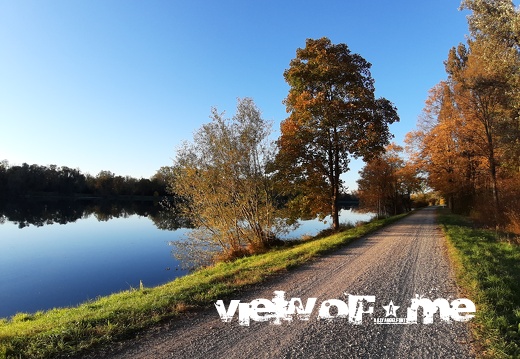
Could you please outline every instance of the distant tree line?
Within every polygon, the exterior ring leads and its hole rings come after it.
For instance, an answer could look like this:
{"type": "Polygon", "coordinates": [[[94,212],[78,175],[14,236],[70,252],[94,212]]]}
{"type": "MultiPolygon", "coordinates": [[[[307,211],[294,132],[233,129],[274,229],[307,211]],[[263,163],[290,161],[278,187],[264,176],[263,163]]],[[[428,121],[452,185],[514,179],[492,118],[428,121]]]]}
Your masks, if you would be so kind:
{"type": "Polygon", "coordinates": [[[47,196],[51,195],[62,196],[83,195],[101,197],[142,196],[167,196],[165,174],[160,170],[150,179],[142,178],[138,179],[128,176],[119,176],[109,171],[102,171],[95,176],[84,174],[78,169],[73,169],[65,166],[59,167],[55,165],[44,166],[33,164],[11,165],[5,160],[0,163],[0,198],[16,198],[36,196],[47,196]]]}

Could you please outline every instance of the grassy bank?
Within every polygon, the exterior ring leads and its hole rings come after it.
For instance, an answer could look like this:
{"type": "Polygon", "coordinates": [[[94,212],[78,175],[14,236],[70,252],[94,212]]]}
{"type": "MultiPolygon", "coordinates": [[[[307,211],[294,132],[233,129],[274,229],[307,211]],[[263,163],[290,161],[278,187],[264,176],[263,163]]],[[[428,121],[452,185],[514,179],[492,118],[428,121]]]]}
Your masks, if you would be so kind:
{"type": "Polygon", "coordinates": [[[40,358],[57,357],[80,353],[96,346],[106,344],[130,337],[139,331],[191,309],[211,306],[217,299],[223,299],[246,286],[261,282],[273,274],[282,272],[302,264],[317,256],[324,254],[393,222],[404,216],[400,215],[383,220],[379,220],[327,237],[304,242],[295,246],[273,250],[267,253],[244,258],[232,262],[220,263],[210,268],[206,268],[158,287],[152,288],[141,288],[100,298],[73,308],[55,309],[49,311],[32,314],[18,314],[9,320],[0,320],[0,358],[40,358]]]}
{"type": "Polygon", "coordinates": [[[450,214],[443,210],[439,216],[439,220],[448,238],[450,254],[456,265],[458,282],[462,287],[465,295],[475,303],[477,307],[476,317],[472,321],[472,330],[478,346],[477,351],[483,358],[520,358],[520,246],[501,239],[501,235],[493,231],[477,229],[465,218],[450,214]]]}

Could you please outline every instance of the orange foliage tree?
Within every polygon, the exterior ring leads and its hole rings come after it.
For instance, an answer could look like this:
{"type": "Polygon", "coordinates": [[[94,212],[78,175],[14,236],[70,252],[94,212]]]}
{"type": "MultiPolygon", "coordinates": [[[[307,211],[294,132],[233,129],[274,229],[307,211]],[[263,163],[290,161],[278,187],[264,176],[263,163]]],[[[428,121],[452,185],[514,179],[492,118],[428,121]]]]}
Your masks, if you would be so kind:
{"type": "Polygon", "coordinates": [[[519,218],[520,150],[520,13],[509,0],[464,0],[462,6],[473,12],[468,18],[471,35],[467,43],[451,49],[445,63],[448,79],[442,82],[431,91],[424,112],[425,116],[417,131],[409,134],[409,139],[420,139],[419,154],[415,158],[420,162],[427,173],[430,186],[439,191],[448,201],[450,207],[456,211],[470,213],[495,225],[506,225],[519,218]]]}
{"type": "Polygon", "coordinates": [[[388,125],[399,120],[396,110],[392,103],[384,98],[374,98],[374,83],[369,70],[371,65],[358,54],[352,54],[346,44],[333,45],[328,38],[315,39],[307,39],[305,48],[296,49],[296,58],[291,61],[290,66],[283,74],[290,87],[289,93],[284,102],[290,116],[281,123],[281,135],[278,141],[277,171],[285,190],[290,189],[292,200],[289,204],[301,214],[325,216],[331,214],[333,229],[339,229],[339,211],[338,200],[342,186],[340,175],[348,171],[351,156],[369,159],[382,152],[392,136],[389,131],[388,125]]]}
{"type": "Polygon", "coordinates": [[[482,171],[482,165],[476,155],[476,146],[470,138],[471,131],[467,129],[465,124],[456,107],[450,86],[446,82],[442,82],[431,90],[418,130],[411,132],[407,135],[406,141],[412,148],[412,142],[416,144],[415,149],[416,153],[411,159],[412,163],[426,173],[429,186],[439,192],[446,200],[449,207],[456,212],[467,212],[475,193],[477,173],[482,171]]]}
{"type": "Polygon", "coordinates": [[[360,206],[365,210],[376,212],[379,218],[386,215],[394,215],[411,210],[411,194],[420,189],[421,182],[417,174],[417,168],[410,162],[407,164],[401,155],[403,148],[393,143],[386,147],[386,151],[381,155],[370,160],[360,172],[360,178],[358,181],[358,194],[360,201],[360,206]]]}

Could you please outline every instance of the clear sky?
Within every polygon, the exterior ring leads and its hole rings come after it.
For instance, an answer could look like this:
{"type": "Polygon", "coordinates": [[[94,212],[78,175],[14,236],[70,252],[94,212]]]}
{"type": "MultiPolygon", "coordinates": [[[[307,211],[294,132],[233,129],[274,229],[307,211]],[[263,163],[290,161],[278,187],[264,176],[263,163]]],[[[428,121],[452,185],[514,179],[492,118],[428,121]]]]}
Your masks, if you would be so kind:
{"type": "MultiPolygon", "coordinates": [[[[58,1],[0,0],[0,160],[6,159],[11,164],[30,164],[68,166],[95,175],[102,170],[110,170],[118,175],[149,178],[162,166],[172,164],[176,149],[185,140],[191,140],[194,131],[209,120],[211,106],[233,116],[237,97],[252,97],[266,119],[274,122],[275,138],[279,135],[279,124],[287,115],[282,103],[289,89],[282,76],[297,48],[304,47],[306,38],[329,37],[333,43],[344,43],[371,63],[377,97],[385,97],[397,106],[401,122],[390,127],[397,143],[402,143],[405,134],[414,128],[430,88],[446,77],[443,64],[450,48],[465,40],[467,29],[466,12],[457,11],[461,2],[454,0],[421,1],[413,0],[326,0],[320,1],[246,0],[176,0],[152,1],[122,0],[64,0],[58,1]]],[[[354,187],[362,163],[353,163],[351,172],[344,177],[350,188],[354,187]]]]}

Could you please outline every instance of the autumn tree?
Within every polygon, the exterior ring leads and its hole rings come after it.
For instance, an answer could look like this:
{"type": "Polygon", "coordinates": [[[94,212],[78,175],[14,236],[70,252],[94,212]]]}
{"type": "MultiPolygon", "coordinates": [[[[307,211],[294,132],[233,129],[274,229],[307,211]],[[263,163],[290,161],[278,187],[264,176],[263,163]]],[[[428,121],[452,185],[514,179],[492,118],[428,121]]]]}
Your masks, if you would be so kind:
{"type": "Polygon", "coordinates": [[[520,72],[520,13],[509,0],[464,0],[461,7],[473,11],[468,18],[470,34],[467,44],[462,44],[450,50],[445,64],[448,78],[432,90],[424,112],[428,118],[412,136],[421,138],[421,157],[427,170],[430,185],[441,192],[455,211],[469,213],[495,225],[501,225],[507,222],[504,217],[516,218],[520,228],[519,200],[520,174],[520,72]]]}
{"type": "Polygon", "coordinates": [[[471,44],[469,51],[465,50],[461,51],[461,46],[456,52],[453,48],[448,57],[447,66],[450,81],[458,108],[465,122],[465,126],[472,129],[471,141],[478,145],[477,154],[486,160],[491,187],[493,206],[496,220],[500,211],[500,198],[498,184],[498,170],[501,165],[502,129],[501,123],[509,120],[506,94],[508,85],[506,80],[492,69],[487,67],[479,53],[481,49],[478,42],[471,44]]]}
{"type": "Polygon", "coordinates": [[[251,99],[239,99],[235,116],[231,119],[227,119],[215,109],[212,110],[212,121],[202,126],[195,134],[192,142],[185,142],[176,155],[173,176],[170,180],[170,191],[184,199],[179,204],[183,214],[190,220],[195,229],[189,233],[192,241],[218,245],[228,257],[267,246],[276,239],[276,236],[286,230],[285,222],[277,216],[276,198],[270,177],[266,174],[266,166],[270,159],[272,147],[268,139],[270,132],[270,124],[261,117],[260,112],[251,99]]]}
{"type": "Polygon", "coordinates": [[[409,147],[414,147],[415,153],[408,161],[425,172],[429,186],[440,193],[446,200],[449,207],[455,212],[468,213],[473,203],[477,185],[477,175],[482,170],[481,163],[476,156],[477,146],[470,138],[473,130],[468,129],[455,102],[452,90],[447,82],[442,82],[431,90],[417,131],[410,132],[405,140],[409,147]]]}
{"type": "Polygon", "coordinates": [[[518,103],[520,99],[520,74],[519,33],[520,15],[511,1],[499,0],[469,0],[463,2],[463,6],[473,11],[468,19],[471,33],[471,37],[466,48],[462,45],[450,51],[446,66],[456,102],[467,128],[471,128],[472,134],[468,140],[476,145],[476,155],[485,161],[489,186],[493,205],[493,217],[496,225],[503,221],[504,201],[513,195],[512,193],[502,193],[502,185],[507,178],[518,177],[520,173],[520,120],[518,103]]]}
{"type": "Polygon", "coordinates": [[[499,146],[508,154],[502,160],[501,167],[511,173],[520,173],[520,21],[520,12],[511,0],[464,0],[461,7],[473,12],[467,17],[471,36],[468,46],[473,54],[473,64],[468,63],[475,69],[472,74],[473,83],[482,87],[492,87],[494,97],[500,100],[500,112],[495,114],[495,123],[492,130],[498,133],[499,146]]]}
{"type": "Polygon", "coordinates": [[[284,102],[290,116],[281,123],[281,135],[277,142],[279,151],[276,159],[279,178],[283,180],[285,189],[291,189],[292,200],[290,204],[299,211],[323,217],[330,213],[334,230],[339,228],[339,211],[338,200],[342,186],[341,175],[349,170],[349,162],[352,157],[368,160],[383,151],[392,136],[389,131],[388,125],[399,120],[396,109],[393,104],[384,98],[376,98],[374,94],[374,81],[371,76],[369,63],[358,54],[352,54],[346,44],[332,44],[328,38],[315,39],[307,39],[305,48],[299,48],[284,75],[286,81],[290,87],[289,93],[284,102]]]}
{"type": "Polygon", "coordinates": [[[517,50],[520,46],[520,18],[518,10],[516,9],[513,1],[509,0],[463,0],[461,4],[461,9],[466,9],[472,11],[468,18],[468,23],[470,32],[473,39],[478,41],[482,40],[489,44],[504,46],[510,49],[517,50]]]}
{"type": "Polygon", "coordinates": [[[385,152],[376,157],[372,158],[363,168],[360,172],[360,178],[358,181],[358,193],[361,208],[377,213],[378,217],[389,215],[396,215],[411,210],[411,194],[420,188],[420,181],[416,173],[416,169],[411,162],[406,163],[402,156],[403,148],[393,143],[386,147],[385,152]]]}

